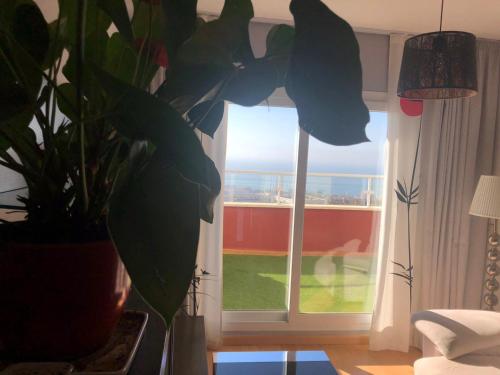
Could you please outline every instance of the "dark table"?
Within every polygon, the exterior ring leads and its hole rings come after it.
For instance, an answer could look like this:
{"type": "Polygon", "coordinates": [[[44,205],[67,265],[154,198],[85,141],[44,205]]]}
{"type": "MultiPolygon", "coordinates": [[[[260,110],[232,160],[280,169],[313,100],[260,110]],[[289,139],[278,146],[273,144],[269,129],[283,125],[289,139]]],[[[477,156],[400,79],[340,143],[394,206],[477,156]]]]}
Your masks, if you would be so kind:
{"type": "Polygon", "coordinates": [[[213,354],[214,370],[214,375],[253,375],[257,374],[262,375],[338,375],[325,352],[321,351],[282,351],[280,352],[218,352],[213,354]]]}
{"type": "Polygon", "coordinates": [[[126,305],[127,309],[143,311],[149,314],[148,320],[144,334],[133,362],[127,375],[163,375],[166,373],[167,357],[168,331],[160,316],[153,310],[149,306],[133,288],[126,305]]]}

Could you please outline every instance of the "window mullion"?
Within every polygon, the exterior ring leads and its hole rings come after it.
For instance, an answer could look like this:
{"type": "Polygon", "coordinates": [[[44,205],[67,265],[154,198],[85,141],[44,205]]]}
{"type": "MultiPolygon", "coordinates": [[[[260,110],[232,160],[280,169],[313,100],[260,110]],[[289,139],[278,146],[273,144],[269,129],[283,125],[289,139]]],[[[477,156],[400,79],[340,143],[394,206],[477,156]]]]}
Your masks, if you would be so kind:
{"type": "Polygon", "coordinates": [[[295,193],[292,224],[291,253],[291,260],[289,263],[289,278],[290,282],[289,291],[289,315],[288,319],[290,324],[293,324],[299,312],[300,286],[301,265],[302,257],[303,231],[305,202],[306,182],[309,136],[306,132],[301,129],[299,131],[298,154],[295,193]]]}

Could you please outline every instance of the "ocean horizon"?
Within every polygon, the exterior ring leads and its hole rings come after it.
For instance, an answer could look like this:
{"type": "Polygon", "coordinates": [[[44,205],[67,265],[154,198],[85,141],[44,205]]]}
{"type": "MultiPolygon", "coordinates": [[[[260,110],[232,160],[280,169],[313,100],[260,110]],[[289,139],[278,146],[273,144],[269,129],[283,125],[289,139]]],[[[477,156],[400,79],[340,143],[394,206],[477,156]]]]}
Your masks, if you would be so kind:
{"type": "MultiPolygon", "coordinates": [[[[295,186],[295,176],[286,175],[281,177],[277,175],[230,172],[235,171],[278,172],[293,173],[291,165],[265,163],[262,167],[257,163],[227,163],[224,183],[226,200],[233,201],[243,201],[248,197],[265,194],[273,196],[278,194],[282,197],[292,197],[295,186]]],[[[368,179],[355,177],[317,176],[308,176],[306,183],[306,194],[311,197],[322,198],[326,200],[342,197],[356,199],[366,199],[368,188],[368,179]]],[[[372,168],[353,168],[349,169],[339,168],[334,170],[320,166],[308,167],[308,173],[339,173],[371,175],[383,176],[372,168]]],[[[376,178],[371,181],[372,197],[377,200],[381,199],[383,186],[383,178],[376,178]]]]}

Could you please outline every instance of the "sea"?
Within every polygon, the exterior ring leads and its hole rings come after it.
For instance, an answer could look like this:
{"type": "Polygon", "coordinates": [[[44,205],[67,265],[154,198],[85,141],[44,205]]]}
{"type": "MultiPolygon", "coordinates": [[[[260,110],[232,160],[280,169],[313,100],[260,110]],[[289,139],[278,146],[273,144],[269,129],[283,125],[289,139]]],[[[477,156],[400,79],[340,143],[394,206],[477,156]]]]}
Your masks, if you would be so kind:
{"type": "MultiPolygon", "coordinates": [[[[290,166],[284,165],[264,165],[245,163],[227,163],[225,177],[225,195],[227,200],[243,200],[248,199],[254,194],[280,195],[282,197],[292,197],[295,187],[295,177],[290,166]],[[266,174],[252,173],[248,171],[265,172],[266,174]]],[[[339,197],[365,200],[368,193],[368,180],[365,176],[355,177],[333,176],[314,176],[308,175],[306,182],[306,194],[310,200],[316,198],[324,200],[333,197],[339,197]]],[[[344,174],[375,175],[379,177],[371,179],[371,186],[370,190],[372,199],[381,199],[383,187],[383,173],[372,168],[332,169],[314,165],[308,167],[308,173],[339,173],[344,174]]]]}

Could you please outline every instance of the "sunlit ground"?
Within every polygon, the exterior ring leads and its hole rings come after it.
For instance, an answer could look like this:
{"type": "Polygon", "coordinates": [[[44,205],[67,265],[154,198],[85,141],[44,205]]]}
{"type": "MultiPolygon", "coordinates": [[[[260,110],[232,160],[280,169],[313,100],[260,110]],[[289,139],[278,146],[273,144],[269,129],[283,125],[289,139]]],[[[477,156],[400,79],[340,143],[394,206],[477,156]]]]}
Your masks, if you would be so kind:
{"type": "MultiPolygon", "coordinates": [[[[300,312],[370,312],[373,304],[373,294],[375,279],[372,263],[374,257],[355,257],[347,258],[339,256],[304,256],[302,263],[300,298],[300,312]]],[[[223,304],[225,310],[286,310],[287,256],[247,255],[225,254],[223,261],[223,289],[224,295],[223,304]]]]}

